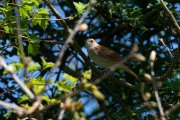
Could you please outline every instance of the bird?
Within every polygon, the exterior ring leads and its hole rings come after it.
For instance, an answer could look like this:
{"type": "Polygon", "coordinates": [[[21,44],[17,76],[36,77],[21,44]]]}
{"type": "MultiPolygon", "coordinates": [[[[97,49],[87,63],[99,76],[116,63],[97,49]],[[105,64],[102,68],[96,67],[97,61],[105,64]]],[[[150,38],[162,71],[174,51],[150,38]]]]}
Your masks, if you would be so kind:
{"type": "MultiPolygon", "coordinates": [[[[85,45],[87,49],[88,55],[94,62],[97,65],[103,68],[108,68],[113,65],[119,62],[121,62],[122,59],[119,54],[112,50],[106,47],[99,44],[92,38],[88,38],[85,42],[85,45]]],[[[123,64],[120,66],[120,70],[121,69],[127,72],[132,75],[137,79],[140,80],[138,77],[127,65],[123,64]]]]}

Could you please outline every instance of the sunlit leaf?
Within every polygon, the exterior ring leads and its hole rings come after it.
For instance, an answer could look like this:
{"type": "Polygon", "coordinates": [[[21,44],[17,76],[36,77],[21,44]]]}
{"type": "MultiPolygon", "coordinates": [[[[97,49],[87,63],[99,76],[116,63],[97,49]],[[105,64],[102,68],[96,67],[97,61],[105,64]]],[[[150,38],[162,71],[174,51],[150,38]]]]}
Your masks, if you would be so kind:
{"type": "Polygon", "coordinates": [[[38,77],[37,79],[33,78],[30,79],[30,83],[33,85],[33,89],[37,96],[41,91],[42,93],[43,88],[44,90],[45,84],[45,79],[42,77],[38,77]]]}
{"type": "Polygon", "coordinates": [[[39,44],[40,40],[41,39],[38,39],[34,34],[29,36],[31,37],[29,39],[31,43],[35,43],[39,44]]]}
{"type": "Polygon", "coordinates": [[[68,79],[69,80],[73,83],[77,82],[77,78],[74,77],[68,74],[64,74],[63,77],[64,79],[68,79]]]}
{"type": "Polygon", "coordinates": [[[48,102],[50,101],[50,99],[48,96],[44,96],[43,94],[42,99],[43,100],[45,101],[48,102]]]}
{"type": "Polygon", "coordinates": [[[33,19],[32,21],[33,25],[38,25],[36,24],[40,25],[44,30],[47,26],[48,25],[49,13],[48,9],[43,8],[39,8],[41,9],[37,10],[37,14],[33,17],[36,18],[44,18],[42,19],[33,19]],[[46,19],[48,20],[45,20],[46,19]]]}
{"type": "Polygon", "coordinates": [[[25,17],[29,18],[28,11],[27,12],[24,8],[20,7],[19,9],[20,13],[20,16],[23,18],[27,18],[25,17]]]}
{"type": "Polygon", "coordinates": [[[38,53],[40,45],[39,47],[39,43],[29,43],[28,46],[28,54],[32,53],[30,54],[35,55],[38,53]]]}
{"type": "Polygon", "coordinates": [[[25,94],[23,95],[20,97],[19,96],[18,102],[19,104],[26,101],[30,100],[30,98],[25,94]]]}
{"type": "Polygon", "coordinates": [[[84,72],[83,75],[84,79],[86,79],[90,80],[92,75],[92,71],[90,70],[88,70],[84,72]]]}
{"type": "Polygon", "coordinates": [[[73,2],[73,4],[74,4],[76,9],[79,14],[83,13],[84,12],[86,7],[89,5],[87,4],[85,4],[81,2],[73,2]]]}
{"type": "Polygon", "coordinates": [[[45,69],[53,67],[55,64],[52,62],[46,62],[44,58],[42,56],[41,59],[43,63],[43,69],[45,69]]]}
{"type": "Polygon", "coordinates": [[[8,32],[9,34],[10,30],[8,26],[4,26],[4,28],[7,34],[8,32]]]}
{"type": "Polygon", "coordinates": [[[54,85],[58,88],[59,91],[69,92],[74,88],[76,87],[77,78],[74,77],[70,75],[66,74],[64,74],[63,77],[64,78],[54,85]]]}
{"type": "MultiPolygon", "coordinates": [[[[15,72],[20,72],[20,71],[23,67],[24,65],[22,63],[18,62],[14,62],[10,64],[12,68],[12,71],[15,72]]],[[[8,72],[9,71],[5,70],[4,69],[3,74],[7,74],[8,72]]]]}
{"type": "Polygon", "coordinates": [[[104,100],[105,98],[105,96],[97,89],[91,89],[92,94],[98,99],[100,100],[104,100]]]}
{"type": "Polygon", "coordinates": [[[28,66],[27,65],[27,70],[31,71],[32,72],[33,72],[41,68],[40,64],[36,62],[30,62],[28,66]]]}

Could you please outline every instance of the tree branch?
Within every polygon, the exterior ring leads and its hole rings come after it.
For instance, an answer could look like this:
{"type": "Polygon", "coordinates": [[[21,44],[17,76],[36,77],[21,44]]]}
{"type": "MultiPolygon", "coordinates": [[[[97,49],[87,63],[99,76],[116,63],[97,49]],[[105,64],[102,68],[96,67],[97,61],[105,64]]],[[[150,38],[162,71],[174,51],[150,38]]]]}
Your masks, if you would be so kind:
{"type": "Polygon", "coordinates": [[[156,58],[156,52],[154,51],[152,51],[150,57],[150,61],[151,73],[152,79],[154,90],[154,92],[157,103],[160,113],[161,117],[162,120],[165,120],[164,113],[160,98],[158,93],[157,86],[155,78],[154,67],[154,62],[156,58]]]}
{"type": "Polygon", "coordinates": [[[164,116],[168,116],[169,114],[173,113],[178,110],[180,110],[180,103],[177,103],[177,104],[173,106],[173,107],[166,111],[165,112],[164,116]]]}
{"type": "Polygon", "coordinates": [[[170,17],[174,25],[177,30],[177,31],[180,36],[180,27],[177,22],[175,18],[171,12],[165,4],[163,0],[160,0],[161,4],[167,13],[170,17]]]}
{"type": "Polygon", "coordinates": [[[174,68],[176,64],[180,58],[180,52],[178,51],[177,50],[175,58],[170,65],[168,70],[167,70],[165,74],[160,77],[156,78],[157,81],[165,80],[167,78],[172,75],[173,71],[174,68]]]}
{"type": "Polygon", "coordinates": [[[16,74],[15,75],[12,69],[12,68],[9,67],[5,62],[1,56],[0,57],[0,65],[1,65],[10,73],[13,78],[19,85],[22,89],[31,99],[35,99],[35,96],[34,95],[25,85],[18,77],[16,74]]]}
{"type": "MultiPolygon", "coordinates": [[[[22,63],[24,64],[24,60],[25,56],[24,51],[22,40],[21,34],[22,36],[21,30],[20,19],[20,15],[18,6],[16,6],[15,9],[16,13],[15,14],[16,19],[17,33],[18,42],[20,51],[20,58],[22,63]]],[[[18,5],[18,0],[16,0],[16,4],[18,5]]]]}

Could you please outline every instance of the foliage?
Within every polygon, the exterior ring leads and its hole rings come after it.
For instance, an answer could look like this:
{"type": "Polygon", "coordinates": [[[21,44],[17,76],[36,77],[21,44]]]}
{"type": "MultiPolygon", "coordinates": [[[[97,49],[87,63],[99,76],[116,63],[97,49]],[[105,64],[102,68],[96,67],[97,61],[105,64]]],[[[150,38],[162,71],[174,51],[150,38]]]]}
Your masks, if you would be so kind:
{"type": "MultiPolygon", "coordinates": [[[[66,50],[64,55],[60,61],[56,61],[70,32],[67,28],[73,29],[78,21],[85,12],[87,8],[93,0],[89,2],[85,0],[82,1],[60,0],[51,3],[60,15],[63,16],[64,20],[60,20],[57,15],[47,3],[48,0],[22,0],[18,5],[10,0],[5,0],[0,3],[0,53],[8,64],[8,68],[11,68],[12,72],[0,66],[0,95],[1,101],[12,103],[27,110],[32,109],[35,101],[30,98],[19,86],[14,80],[12,76],[13,72],[36,97],[41,96],[42,100],[38,108],[35,112],[39,113],[39,117],[33,113],[27,116],[17,116],[16,111],[0,108],[0,115],[2,119],[16,119],[19,117],[24,117],[40,119],[57,119],[62,112],[64,119],[154,119],[160,115],[155,97],[151,79],[144,78],[144,74],[150,74],[150,67],[148,59],[151,51],[155,50],[157,54],[154,69],[156,79],[163,76],[169,69],[175,57],[178,47],[179,34],[166,11],[163,8],[159,1],[149,0],[142,1],[140,0],[112,1],[108,0],[99,0],[94,3],[89,13],[84,21],[88,26],[88,30],[84,31],[80,31],[74,36],[77,43],[82,49],[84,53],[88,53],[84,49],[84,40],[91,37],[97,40],[101,44],[118,52],[123,57],[127,56],[131,51],[132,46],[136,43],[139,47],[138,55],[146,57],[146,62],[135,61],[131,60],[126,63],[137,75],[142,82],[135,81],[135,78],[127,73],[117,71],[111,76],[97,84],[96,80],[100,79],[100,76],[106,75],[106,70],[100,75],[93,69],[89,65],[75,45],[65,46],[66,50]],[[25,57],[25,62],[20,61],[20,49],[19,44],[23,45],[25,57]],[[22,43],[19,43],[18,39],[17,24],[20,23],[20,27],[22,43]],[[128,87],[121,83],[124,82],[136,87],[137,91],[128,87]],[[20,22],[16,21],[17,13],[16,8],[19,8],[20,22]],[[168,47],[173,56],[170,55],[167,49],[168,47]],[[163,39],[164,44],[158,40],[161,38],[163,39]],[[122,82],[115,82],[114,79],[122,82]]],[[[160,81],[156,81],[160,98],[164,111],[167,111],[180,102],[179,62],[173,69],[173,73],[169,73],[168,77],[160,81]]],[[[179,16],[178,0],[164,2],[172,13],[178,22],[179,16]]],[[[179,119],[179,109],[166,117],[168,119],[179,119]]]]}

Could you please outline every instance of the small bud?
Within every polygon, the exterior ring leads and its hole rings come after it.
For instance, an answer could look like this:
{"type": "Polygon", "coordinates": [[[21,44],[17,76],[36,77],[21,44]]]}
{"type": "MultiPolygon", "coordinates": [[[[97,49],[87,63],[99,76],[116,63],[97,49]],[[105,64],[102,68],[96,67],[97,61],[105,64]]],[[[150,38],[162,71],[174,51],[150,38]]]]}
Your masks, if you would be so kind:
{"type": "Polygon", "coordinates": [[[27,57],[25,60],[25,64],[24,62],[25,66],[28,66],[32,59],[31,57],[27,57]]]}
{"type": "Polygon", "coordinates": [[[105,98],[105,96],[97,89],[91,89],[92,94],[99,100],[104,100],[105,98]]]}
{"type": "Polygon", "coordinates": [[[70,34],[74,31],[73,30],[69,28],[68,31],[69,35],[70,34]]]}
{"type": "Polygon", "coordinates": [[[131,60],[136,61],[145,61],[146,59],[143,55],[139,54],[135,54],[137,53],[133,54],[131,57],[131,60]]]}
{"type": "Polygon", "coordinates": [[[152,76],[150,74],[144,73],[145,80],[149,82],[153,81],[152,80],[152,76]]]}
{"type": "Polygon", "coordinates": [[[151,98],[151,94],[148,92],[146,92],[144,96],[144,100],[147,101],[151,98]]]}
{"type": "Polygon", "coordinates": [[[13,71],[13,66],[12,65],[8,65],[8,72],[13,73],[14,69],[13,71]]]}
{"type": "Polygon", "coordinates": [[[157,107],[157,103],[153,101],[151,102],[150,103],[152,108],[153,108],[157,107]]]}
{"type": "Polygon", "coordinates": [[[162,38],[160,38],[159,41],[163,44],[165,44],[162,38]]]}
{"type": "Polygon", "coordinates": [[[72,38],[69,44],[72,45],[74,44],[74,40],[72,38]]]}
{"type": "Polygon", "coordinates": [[[157,81],[156,84],[157,89],[161,88],[163,83],[161,82],[163,81],[157,81]]]}
{"type": "Polygon", "coordinates": [[[86,120],[86,118],[82,117],[78,120],[86,120]]]}
{"type": "Polygon", "coordinates": [[[92,4],[94,4],[98,1],[94,0],[90,0],[91,5],[92,4]]]}
{"type": "Polygon", "coordinates": [[[73,101],[69,98],[68,97],[64,103],[61,103],[60,107],[63,109],[68,110],[66,111],[74,112],[83,108],[83,104],[79,102],[71,102],[73,101]]]}
{"type": "Polygon", "coordinates": [[[156,52],[153,50],[150,55],[149,61],[150,60],[151,61],[155,61],[156,57],[156,52]]]}
{"type": "Polygon", "coordinates": [[[133,53],[134,52],[138,52],[139,49],[137,44],[134,44],[132,48],[133,53]]]}
{"type": "Polygon", "coordinates": [[[80,25],[79,28],[80,31],[84,31],[88,29],[88,25],[84,23],[80,25]]]}

